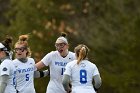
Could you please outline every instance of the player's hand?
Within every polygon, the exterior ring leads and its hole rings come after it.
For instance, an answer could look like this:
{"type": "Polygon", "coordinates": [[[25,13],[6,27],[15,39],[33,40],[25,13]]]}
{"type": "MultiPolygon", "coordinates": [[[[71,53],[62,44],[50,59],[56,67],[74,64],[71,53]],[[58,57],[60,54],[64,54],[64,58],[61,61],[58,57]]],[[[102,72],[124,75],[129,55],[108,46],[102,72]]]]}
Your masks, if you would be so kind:
{"type": "Polygon", "coordinates": [[[67,93],[71,93],[71,87],[67,92],[67,93]]]}
{"type": "Polygon", "coordinates": [[[71,93],[71,90],[72,86],[70,82],[69,85],[69,89],[68,93],[71,93]]]}
{"type": "Polygon", "coordinates": [[[71,93],[71,91],[66,92],[69,93],[71,93]]]}

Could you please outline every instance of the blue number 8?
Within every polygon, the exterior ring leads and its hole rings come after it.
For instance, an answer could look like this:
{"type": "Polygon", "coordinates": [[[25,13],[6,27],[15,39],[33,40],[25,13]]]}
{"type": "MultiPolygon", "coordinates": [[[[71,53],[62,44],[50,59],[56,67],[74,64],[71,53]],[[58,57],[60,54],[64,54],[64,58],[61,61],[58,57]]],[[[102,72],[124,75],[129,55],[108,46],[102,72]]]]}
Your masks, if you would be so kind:
{"type": "Polygon", "coordinates": [[[83,84],[87,83],[87,74],[86,70],[80,70],[80,83],[83,84]]]}
{"type": "Polygon", "coordinates": [[[26,74],[26,81],[29,81],[29,74],[26,74]]]}

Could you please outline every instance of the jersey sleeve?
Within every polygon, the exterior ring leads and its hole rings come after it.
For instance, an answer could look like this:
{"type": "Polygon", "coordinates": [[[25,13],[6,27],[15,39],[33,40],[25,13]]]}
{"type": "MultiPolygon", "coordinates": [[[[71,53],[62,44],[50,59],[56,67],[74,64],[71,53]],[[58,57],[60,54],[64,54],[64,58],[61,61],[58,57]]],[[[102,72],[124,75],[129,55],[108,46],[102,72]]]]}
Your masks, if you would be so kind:
{"type": "Polygon", "coordinates": [[[76,58],[75,53],[71,52],[72,58],[71,57],[72,62],[74,60],[76,60],[76,58]]]}
{"type": "Polygon", "coordinates": [[[1,76],[4,75],[10,75],[10,65],[6,63],[9,63],[7,62],[3,62],[1,65],[0,72],[2,73],[0,74],[1,76]]]}
{"type": "Polygon", "coordinates": [[[33,62],[34,70],[35,71],[37,71],[37,69],[35,65],[35,60],[32,58],[31,58],[33,62]]]}
{"type": "Polygon", "coordinates": [[[70,77],[71,73],[71,68],[70,64],[72,63],[68,63],[65,68],[65,70],[64,74],[69,75],[70,77]]]}
{"type": "Polygon", "coordinates": [[[94,66],[94,69],[93,76],[98,75],[99,75],[99,73],[98,69],[96,65],[92,65],[94,66]]]}
{"type": "Polygon", "coordinates": [[[51,63],[51,58],[53,55],[52,56],[53,52],[51,52],[47,54],[41,61],[47,66],[51,63]]]}

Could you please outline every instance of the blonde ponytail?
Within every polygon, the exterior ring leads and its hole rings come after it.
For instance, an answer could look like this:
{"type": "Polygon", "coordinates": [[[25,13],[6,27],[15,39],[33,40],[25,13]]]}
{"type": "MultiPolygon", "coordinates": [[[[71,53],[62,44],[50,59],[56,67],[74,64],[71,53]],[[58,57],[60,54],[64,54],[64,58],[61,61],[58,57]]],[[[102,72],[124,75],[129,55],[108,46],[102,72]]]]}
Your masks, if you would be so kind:
{"type": "Polygon", "coordinates": [[[77,48],[76,46],[74,50],[76,54],[77,60],[77,64],[78,64],[83,60],[86,58],[87,58],[88,52],[89,50],[87,46],[82,44],[78,45],[77,48]]]}
{"type": "Polygon", "coordinates": [[[86,55],[86,51],[85,47],[82,47],[80,50],[78,59],[77,60],[77,64],[79,64],[81,60],[83,60],[84,59],[86,55]]]}

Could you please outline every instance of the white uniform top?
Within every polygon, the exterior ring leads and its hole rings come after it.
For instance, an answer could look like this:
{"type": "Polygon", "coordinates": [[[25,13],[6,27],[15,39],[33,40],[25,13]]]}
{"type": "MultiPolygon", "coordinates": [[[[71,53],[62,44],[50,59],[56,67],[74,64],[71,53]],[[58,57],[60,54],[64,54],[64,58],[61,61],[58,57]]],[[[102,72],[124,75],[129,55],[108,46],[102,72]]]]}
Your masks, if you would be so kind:
{"type": "Polygon", "coordinates": [[[50,70],[50,79],[47,89],[46,93],[66,93],[66,92],[63,87],[62,83],[62,79],[66,64],[71,61],[75,59],[75,53],[71,52],[69,52],[67,56],[64,58],[60,55],[58,51],[53,51],[49,53],[41,60],[46,66],[49,66],[50,70]]]}
{"type": "Polygon", "coordinates": [[[65,74],[70,76],[71,77],[72,89],[72,93],[96,93],[94,90],[92,83],[93,79],[93,76],[97,75],[98,73],[99,75],[99,72],[95,64],[94,64],[87,60],[84,60],[79,63],[79,65],[77,65],[77,60],[75,60],[71,62],[66,65],[66,69],[64,73],[65,74]]]}
{"type": "Polygon", "coordinates": [[[16,68],[16,88],[19,92],[20,93],[35,93],[34,82],[34,76],[35,66],[35,62],[33,58],[28,58],[28,61],[25,63],[22,62],[17,59],[13,60],[13,62],[16,68]]]}
{"type": "MultiPolygon", "coordinates": [[[[15,86],[15,75],[16,71],[14,66],[11,60],[10,59],[6,59],[1,63],[0,68],[0,76],[5,75],[9,75],[9,77],[7,85],[4,93],[16,93],[15,86]]],[[[0,80],[0,82],[1,82],[1,81],[0,80]]]]}

